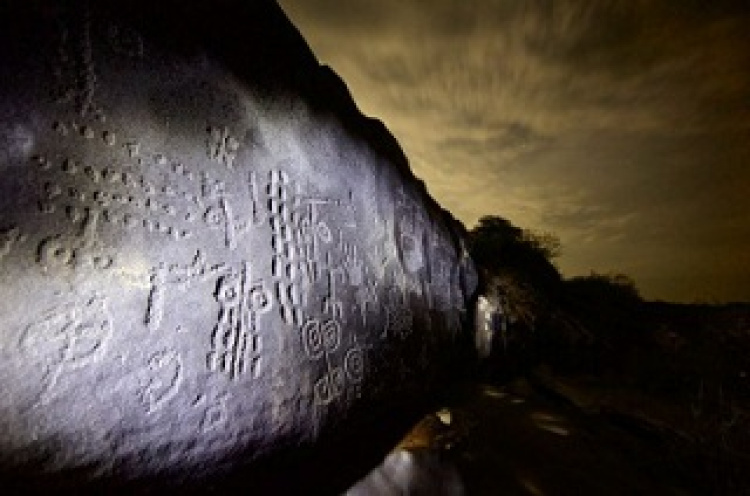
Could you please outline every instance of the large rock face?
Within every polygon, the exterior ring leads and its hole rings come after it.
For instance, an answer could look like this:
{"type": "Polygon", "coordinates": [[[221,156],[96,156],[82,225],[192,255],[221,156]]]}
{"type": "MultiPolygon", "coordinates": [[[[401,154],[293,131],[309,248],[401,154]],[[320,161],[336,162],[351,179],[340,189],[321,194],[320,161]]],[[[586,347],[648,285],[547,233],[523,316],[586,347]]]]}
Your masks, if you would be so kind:
{"type": "Polygon", "coordinates": [[[17,2],[19,7],[0,6],[0,417],[0,460],[5,470],[28,474],[75,474],[77,480],[206,477],[289,446],[310,445],[356,412],[396,403],[425,392],[465,335],[466,306],[476,279],[455,222],[432,201],[411,174],[397,145],[380,124],[360,116],[340,80],[317,62],[273,1],[239,2],[186,2],[90,2],[17,2]]]}

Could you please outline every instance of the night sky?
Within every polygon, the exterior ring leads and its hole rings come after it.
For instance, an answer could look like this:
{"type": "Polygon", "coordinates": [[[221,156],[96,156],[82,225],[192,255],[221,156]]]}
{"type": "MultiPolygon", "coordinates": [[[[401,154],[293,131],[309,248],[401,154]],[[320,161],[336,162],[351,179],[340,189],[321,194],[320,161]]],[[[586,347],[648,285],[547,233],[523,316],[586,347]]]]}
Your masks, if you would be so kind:
{"type": "Polygon", "coordinates": [[[279,1],[319,58],[343,77],[364,113],[381,119],[401,143],[417,176],[423,179],[432,195],[471,229],[482,215],[499,215],[524,228],[555,233],[562,239],[563,254],[557,263],[565,276],[618,272],[632,276],[645,298],[690,302],[750,301],[750,1],[716,1],[592,0],[568,1],[464,0],[283,0],[279,1]]]}

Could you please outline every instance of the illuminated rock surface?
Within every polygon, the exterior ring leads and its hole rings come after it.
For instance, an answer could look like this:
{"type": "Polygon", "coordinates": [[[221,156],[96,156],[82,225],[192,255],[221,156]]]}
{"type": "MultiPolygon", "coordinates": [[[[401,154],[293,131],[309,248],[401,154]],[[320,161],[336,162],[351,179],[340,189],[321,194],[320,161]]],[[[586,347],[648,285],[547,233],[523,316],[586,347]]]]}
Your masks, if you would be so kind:
{"type": "Polygon", "coordinates": [[[18,2],[18,8],[0,7],[0,385],[0,456],[8,484],[113,484],[212,478],[258,458],[296,446],[311,447],[357,414],[370,413],[423,396],[465,340],[466,305],[475,286],[473,269],[460,243],[460,229],[412,176],[398,145],[381,124],[360,115],[341,80],[319,64],[274,1],[243,2],[207,2],[203,8],[178,2],[94,2],[65,9],[56,2],[18,2]]]}

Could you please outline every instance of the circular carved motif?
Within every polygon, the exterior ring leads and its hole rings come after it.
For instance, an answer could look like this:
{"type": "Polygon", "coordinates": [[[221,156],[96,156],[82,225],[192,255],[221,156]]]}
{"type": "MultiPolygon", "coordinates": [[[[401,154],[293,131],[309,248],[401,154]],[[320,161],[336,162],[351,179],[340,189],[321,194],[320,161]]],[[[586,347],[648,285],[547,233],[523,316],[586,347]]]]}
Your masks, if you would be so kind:
{"type": "Polygon", "coordinates": [[[336,351],[340,345],[341,341],[341,326],[336,320],[327,320],[321,323],[318,319],[312,319],[305,323],[302,329],[302,340],[305,351],[310,358],[314,359],[318,359],[325,353],[332,353],[336,351]]]}
{"type": "Polygon", "coordinates": [[[331,353],[337,350],[341,341],[341,328],[339,323],[334,320],[328,320],[322,324],[323,336],[323,343],[326,351],[331,353]]]}
{"type": "Polygon", "coordinates": [[[302,332],[302,339],[305,351],[310,358],[317,359],[321,357],[324,351],[323,342],[323,336],[321,330],[320,322],[317,320],[310,320],[303,325],[302,332]]]}
{"type": "Polygon", "coordinates": [[[363,379],[364,373],[364,353],[362,348],[353,348],[348,351],[344,359],[344,370],[348,378],[354,382],[359,382],[363,379]]]}

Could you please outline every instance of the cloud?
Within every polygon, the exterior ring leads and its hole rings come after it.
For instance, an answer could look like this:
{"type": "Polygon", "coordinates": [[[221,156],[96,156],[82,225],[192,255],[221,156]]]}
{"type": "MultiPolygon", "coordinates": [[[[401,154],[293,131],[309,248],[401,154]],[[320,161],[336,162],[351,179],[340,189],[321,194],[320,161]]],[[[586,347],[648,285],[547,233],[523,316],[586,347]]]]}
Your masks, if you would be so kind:
{"type": "Polygon", "coordinates": [[[750,209],[750,41],[750,6],[742,0],[655,2],[644,0],[566,0],[553,2],[510,0],[383,0],[379,1],[281,0],[322,61],[329,64],[345,79],[362,110],[383,120],[403,146],[417,175],[425,179],[429,192],[470,227],[482,215],[499,214],[524,227],[558,233],[563,241],[562,269],[569,275],[590,270],[625,270],[641,283],[646,296],[684,299],[693,297],[696,286],[686,274],[700,273],[707,292],[725,299],[750,299],[750,287],[740,291],[739,279],[750,280],[750,231],[746,214],[750,209]],[[715,262],[722,257],[733,262],[715,262]]]}

